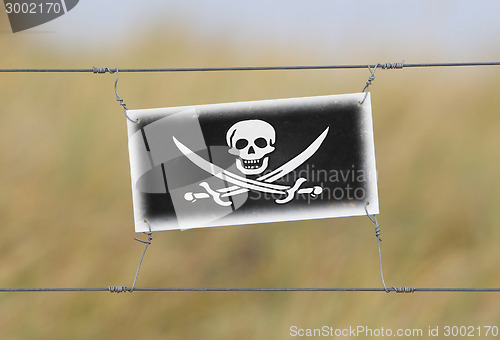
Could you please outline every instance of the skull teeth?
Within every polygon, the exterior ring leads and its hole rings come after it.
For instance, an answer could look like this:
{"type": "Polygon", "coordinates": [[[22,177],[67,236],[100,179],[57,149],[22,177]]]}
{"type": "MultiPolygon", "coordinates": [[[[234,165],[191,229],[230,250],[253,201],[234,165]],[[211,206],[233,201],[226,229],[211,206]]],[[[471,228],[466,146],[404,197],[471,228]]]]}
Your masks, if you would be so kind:
{"type": "Polygon", "coordinates": [[[247,169],[257,169],[261,167],[263,159],[249,160],[242,159],[242,163],[244,168],[247,169]]]}

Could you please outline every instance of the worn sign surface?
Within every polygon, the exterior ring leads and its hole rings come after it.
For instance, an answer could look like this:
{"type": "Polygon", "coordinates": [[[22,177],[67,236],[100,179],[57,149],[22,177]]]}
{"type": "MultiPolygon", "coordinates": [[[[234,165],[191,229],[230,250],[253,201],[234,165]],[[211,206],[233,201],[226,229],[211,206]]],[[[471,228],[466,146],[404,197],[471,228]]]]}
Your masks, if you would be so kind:
{"type": "Polygon", "coordinates": [[[370,214],[378,214],[378,201],[370,95],[359,105],[365,94],[352,94],[193,106],[138,110],[129,110],[128,115],[133,119],[140,119],[139,123],[128,122],[128,130],[135,228],[136,232],[148,231],[147,219],[154,231],[337,217],[363,215],[367,206],[370,214]]]}

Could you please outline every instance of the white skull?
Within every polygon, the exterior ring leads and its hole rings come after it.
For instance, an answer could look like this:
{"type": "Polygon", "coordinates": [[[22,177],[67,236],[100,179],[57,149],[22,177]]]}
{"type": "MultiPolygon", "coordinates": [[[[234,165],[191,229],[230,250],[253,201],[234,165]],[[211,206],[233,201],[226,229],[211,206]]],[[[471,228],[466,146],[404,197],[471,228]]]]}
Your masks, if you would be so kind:
{"type": "Polygon", "coordinates": [[[243,174],[250,175],[260,174],[265,171],[268,166],[268,154],[275,150],[274,144],[276,139],[276,134],[274,128],[267,122],[260,120],[246,120],[235,123],[227,132],[226,139],[229,148],[228,153],[239,157],[236,160],[236,166],[243,174]]]}

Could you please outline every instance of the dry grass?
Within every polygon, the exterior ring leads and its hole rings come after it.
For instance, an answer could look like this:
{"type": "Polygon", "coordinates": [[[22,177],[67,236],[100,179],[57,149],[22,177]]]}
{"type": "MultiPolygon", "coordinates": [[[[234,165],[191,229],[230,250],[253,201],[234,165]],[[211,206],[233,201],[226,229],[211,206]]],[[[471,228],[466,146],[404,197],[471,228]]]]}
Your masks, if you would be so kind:
{"type": "MultiPolygon", "coordinates": [[[[0,286],[5,287],[101,287],[111,285],[130,285],[143,246],[134,240],[125,120],[113,96],[113,76],[84,74],[2,74],[0,85],[1,111],[0,140],[0,221],[3,231],[0,241],[0,286]]],[[[500,97],[496,96],[498,69],[464,69],[379,71],[372,90],[381,214],[385,276],[389,285],[414,285],[420,287],[496,287],[500,281],[498,249],[500,233],[495,216],[500,203],[499,156],[500,97]]],[[[290,325],[306,327],[363,325],[390,328],[425,328],[429,325],[474,325],[495,324],[500,319],[499,296],[494,294],[421,294],[406,295],[367,293],[144,293],[127,294],[92,293],[0,294],[0,338],[5,339],[138,339],[288,339],[290,325]]],[[[143,265],[137,285],[145,287],[189,286],[194,287],[380,287],[374,226],[365,218],[337,219],[180,232],[156,233],[143,265]]],[[[285,72],[158,74],[123,74],[118,88],[130,108],[139,108],[358,92],[366,79],[368,71],[305,71],[285,72]]],[[[204,44],[201,56],[194,43],[178,38],[154,46],[153,39],[94,60],[91,53],[73,58],[73,63],[40,47],[32,47],[28,55],[23,48],[36,45],[26,37],[15,41],[3,33],[0,44],[13,47],[0,53],[2,67],[119,65],[124,66],[174,66],[229,65],[238,63],[237,53],[221,43],[204,44]]],[[[253,64],[280,64],[280,55],[264,55],[253,64]]],[[[286,61],[292,65],[295,59],[287,54],[286,61]]]]}

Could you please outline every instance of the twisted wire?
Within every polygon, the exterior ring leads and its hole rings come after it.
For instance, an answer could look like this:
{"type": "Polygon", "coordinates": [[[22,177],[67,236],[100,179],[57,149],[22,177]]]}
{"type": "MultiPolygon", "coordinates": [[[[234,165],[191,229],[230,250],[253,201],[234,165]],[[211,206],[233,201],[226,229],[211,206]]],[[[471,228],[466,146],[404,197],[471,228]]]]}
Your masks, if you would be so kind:
{"type": "Polygon", "coordinates": [[[151,226],[148,219],[144,219],[144,221],[148,226],[149,231],[143,233],[148,236],[146,241],[136,238],[134,238],[135,240],[145,244],[145,247],[138,265],[134,279],[133,284],[130,290],[128,291],[132,292],[134,291],[139,272],[143,261],[144,257],[149,245],[151,244],[152,238],[152,231],[151,226]]]}
{"type": "MultiPolygon", "coordinates": [[[[212,288],[182,287],[178,288],[174,287],[166,287],[162,288],[156,287],[143,287],[134,289],[135,292],[386,292],[385,288],[228,288],[212,288]]],[[[118,293],[130,291],[126,286],[110,286],[105,288],[0,288],[0,293],[35,292],[107,292],[118,293]]],[[[392,290],[398,293],[441,293],[445,292],[454,293],[500,293],[500,288],[427,288],[405,287],[392,287],[392,290]]]]}
{"type": "Polygon", "coordinates": [[[368,89],[372,84],[372,82],[375,78],[375,72],[377,68],[380,64],[378,64],[374,66],[376,67],[371,68],[369,65],[368,68],[371,74],[370,75],[362,91],[362,93],[366,93],[365,94],[363,98],[359,103],[359,105],[362,105],[365,101],[367,97],[368,93],[368,89]]]}
{"type": "Polygon", "coordinates": [[[115,68],[113,69],[106,67],[93,67],[92,70],[92,72],[96,74],[97,73],[101,74],[108,73],[112,74],[116,72],[119,69],[115,68]]]}
{"type": "Polygon", "coordinates": [[[109,292],[116,293],[128,292],[130,290],[125,286],[109,286],[108,289],[109,292]]]}
{"type": "MultiPolygon", "coordinates": [[[[133,123],[138,123],[141,121],[138,119],[133,119],[128,116],[127,111],[128,109],[124,101],[119,95],[117,90],[117,86],[119,78],[119,69],[117,68],[113,71],[108,68],[104,68],[104,74],[106,71],[112,74],[112,73],[116,72],[116,78],[114,86],[115,91],[116,99],[123,108],[125,117],[133,123]]],[[[103,68],[99,68],[99,71],[103,69],[103,68]]]]}
{"type": "Polygon", "coordinates": [[[381,244],[382,240],[380,236],[381,232],[380,225],[374,213],[371,217],[367,209],[369,202],[366,202],[364,206],[365,212],[370,221],[375,224],[375,235],[377,239],[378,250],[379,258],[379,263],[381,280],[386,293],[389,293],[393,291],[397,293],[411,293],[415,292],[416,288],[414,287],[396,287],[392,286],[390,289],[386,287],[385,281],[384,279],[382,262],[381,247],[380,242],[381,244]]]}
{"type": "Polygon", "coordinates": [[[412,287],[391,287],[393,288],[391,289],[397,293],[414,293],[416,289],[413,285],[412,287]]]}
{"type": "Polygon", "coordinates": [[[391,291],[386,287],[383,272],[382,258],[381,251],[381,247],[380,243],[382,242],[380,235],[381,234],[380,225],[377,220],[375,215],[373,215],[373,219],[370,215],[367,209],[369,202],[367,202],[364,206],[365,211],[367,215],[371,222],[375,224],[375,235],[377,239],[378,252],[379,258],[379,264],[381,280],[385,291],[388,293],[391,291]]]}
{"type": "MultiPolygon", "coordinates": [[[[500,66],[500,61],[498,62],[452,62],[430,63],[386,63],[364,64],[315,65],[281,66],[250,66],[222,67],[191,67],[169,68],[119,68],[119,72],[204,72],[227,71],[256,71],[279,70],[314,70],[337,69],[365,69],[368,67],[373,68],[377,65],[384,69],[393,69],[408,68],[443,67],[465,67],[488,66],[500,66]]],[[[64,69],[58,68],[14,68],[10,69],[6,68],[0,69],[0,72],[19,73],[49,73],[53,72],[58,73],[113,73],[110,68],[102,67],[94,67],[81,69],[75,68],[68,68],[64,69]]]]}
{"type": "Polygon", "coordinates": [[[405,67],[404,61],[400,62],[390,63],[379,64],[379,67],[383,69],[401,69],[404,67],[405,67]]]}

